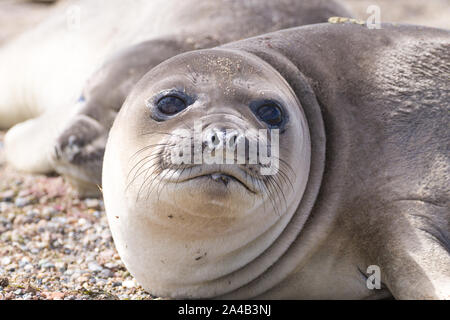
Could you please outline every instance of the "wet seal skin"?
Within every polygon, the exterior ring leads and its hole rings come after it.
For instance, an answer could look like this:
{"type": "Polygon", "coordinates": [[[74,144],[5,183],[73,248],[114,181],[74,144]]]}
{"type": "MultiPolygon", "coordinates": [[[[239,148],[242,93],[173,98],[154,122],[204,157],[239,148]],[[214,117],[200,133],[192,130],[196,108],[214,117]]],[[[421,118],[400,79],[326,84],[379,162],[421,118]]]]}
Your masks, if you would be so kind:
{"type": "MultiPolygon", "coordinates": [[[[105,206],[116,247],[128,270],[146,290],[156,295],[175,298],[348,299],[448,299],[450,294],[449,197],[449,111],[450,31],[416,26],[382,24],[380,30],[371,30],[352,23],[336,24],[326,23],[279,31],[211,49],[188,52],[165,61],[147,73],[131,91],[113,124],[106,147],[103,170],[103,186],[105,206]],[[195,128],[196,121],[201,121],[201,128],[224,132],[229,128],[244,132],[284,128],[279,134],[279,170],[271,175],[261,175],[262,162],[238,164],[175,163],[170,155],[183,150],[179,130],[195,128]],[[380,269],[379,290],[366,284],[374,265],[380,269]]],[[[225,134],[188,139],[188,147],[212,148],[216,152],[226,149],[227,141],[256,139],[252,135],[238,136],[225,134]]]]}
{"type": "Polygon", "coordinates": [[[70,8],[80,9],[68,12],[65,7],[57,10],[36,29],[26,33],[0,50],[0,128],[8,128],[15,125],[6,135],[6,154],[9,163],[19,170],[37,173],[57,172],[63,175],[78,189],[80,194],[88,196],[98,195],[101,181],[102,162],[106,140],[111,125],[126,96],[134,85],[145,73],[164,60],[185,51],[212,47],[222,44],[281,29],[308,24],[326,22],[330,16],[350,14],[336,2],[325,0],[264,0],[256,1],[226,0],[138,0],[130,2],[111,0],[106,7],[103,0],[73,1],[70,8]]]}

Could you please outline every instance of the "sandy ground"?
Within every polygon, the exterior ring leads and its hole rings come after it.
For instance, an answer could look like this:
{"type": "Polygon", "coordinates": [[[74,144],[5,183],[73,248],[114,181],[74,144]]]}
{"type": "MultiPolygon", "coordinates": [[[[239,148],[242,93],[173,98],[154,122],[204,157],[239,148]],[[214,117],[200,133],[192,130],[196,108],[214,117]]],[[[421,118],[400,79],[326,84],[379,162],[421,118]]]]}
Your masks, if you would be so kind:
{"type": "MultiPolygon", "coordinates": [[[[102,201],[98,199],[78,199],[67,183],[60,177],[23,174],[16,172],[6,165],[4,159],[3,140],[4,132],[0,132],[0,299],[149,299],[153,298],[141,288],[125,269],[116,251],[109,231],[102,201]]],[[[368,16],[365,9],[372,4],[380,5],[382,21],[400,22],[450,28],[450,0],[342,0],[359,18],[365,20],[368,16]]],[[[49,14],[54,5],[38,4],[31,4],[18,0],[0,0],[0,45],[16,36],[25,29],[31,28],[49,14]]]]}

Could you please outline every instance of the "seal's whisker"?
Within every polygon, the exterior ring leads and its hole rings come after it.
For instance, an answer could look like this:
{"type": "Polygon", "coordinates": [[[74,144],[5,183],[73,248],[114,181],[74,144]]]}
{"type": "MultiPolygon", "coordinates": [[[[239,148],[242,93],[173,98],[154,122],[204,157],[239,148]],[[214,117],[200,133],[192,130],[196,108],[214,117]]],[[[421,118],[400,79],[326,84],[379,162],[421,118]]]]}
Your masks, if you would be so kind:
{"type": "Polygon", "coordinates": [[[294,191],[295,191],[292,183],[288,175],[280,168],[278,172],[280,176],[280,179],[281,177],[286,185],[287,182],[290,186],[293,192],[294,191]]]}
{"type": "Polygon", "coordinates": [[[156,147],[161,146],[159,147],[171,146],[170,144],[166,143],[160,143],[156,144],[148,145],[142,148],[136,152],[130,157],[129,161],[133,161],[131,160],[140,153],[144,151],[150,149],[148,148],[156,147]]]}
{"type": "MultiPolygon", "coordinates": [[[[156,186],[156,190],[158,190],[158,188],[161,182],[164,178],[170,171],[167,171],[163,176],[158,178],[158,177],[163,171],[159,162],[156,164],[160,167],[158,167],[159,171],[158,174],[154,175],[153,179],[150,182],[146,187],[147,189],[146,195],[146,199],[148,199],[150,195],[156,186]],[[157,184],[158,185],[153,186],[154,182],[156,181],[159,180],[157,184]]],[[[159,198],[158,199],[159,201],[159,198]]]]}
{"type": "Polygon", "coordinates": [[[127,176],[127,182],[129,179],[129,177],[131,173],[137,165],[143,161],[145,162],[143,163],[142,163],[136,171],[133,178],[130,183],[130,184],[138,177],[142,174],[141,170],[145,167],[147,163],[152,161],[159,157],[159,153],[152,153],[151,155],[144,157],[132,168],[127,176]]]}
{"type": "MultiPolygon", "coordinates": [[[[156,190],[156,192],[158,200],[159,202],[160,195],[162,191],[167,184],[174,175],[178,172],[179,168],[172,170],[172,175],[169,176],[165,183],[162,183],[160,190],[159,188],[159,184],[156,190]]],[[[160,183],[159,183],[160,185],[162,180],[163,182],[169,171],[160,179],[160,183]]]]}
{"type": "MultiPolygon", "coordinates": [[[[136,198],[136,203],[139,200],[140,194],[144,185],[146,182],[148,178],[146,177],[148,176],[145,176],[143,181],[140,186],[138,190],[136,198]]],[[[146,173],[148,172],[147,170],[146,173]]]]}
{"type": "Polygon", "coordinates": [[[276,191],[276,193],[280,203],[282,202],[281,200],[280,193],[283,198],[286,209],[287,207],[287,201],[285,197],[284,193],[282,189],[278,183],[276,178],[273,176],[270,177],[276,191]]]}
{"type": "Polygon", "coordinates": [[[279,157],[273,157],[276,159],[281,162],[280,163],[280,164],[285,166],[291,173],[292,174],[295,176],[296,175],[295,172],[289,163],[285,160],[279,157]]]}
{"type": "MultiPolygon", "coordinates": [[[[147,188],[146,199],[148,199],[151,193],[156,189],[156,193],[158,196],[158,188],[159,186],[162,182],[164,178],[170,171],[166,171],[163,175],[163,176],[158,178],[158,175],[155,175],[152,182],[147,188]],[[156,185],[153,186],[153,182],[154,182],[157,181],[156,185]]],[[[160,174],[164,171],[162,169],[159,174],[160,174]]],[[[159,201],[159,198],[158,199],[159,201]]]]}
{"type": "MultiPolygon", "coordinates": [[[[144,177],[144,181],[139,189],[139,191],[140,191],[147,178],[148,172],[157,164],[152,164],[151,166],[141,172],[131,181],[127,187],[127,188],[140,176],[145,173],[144,177]]],[[[147,161],[146,163],[150,162],[151,161],[147,161]]]]}
{"type": "Polygon", "coordinates": [[[281,216],[280,211],[280,207],[279,209],[278,205],[281,205],[281,198],[276,185],[272,176],[270,176],[269,179],[270,183],[275,204],[277,216],[281,216]]]}
{"type": "MultiPolygon", "coordinates": [[[[157,157],[159,156],[159,152],[156,152],[161,150],[156,150],[149,155],[141,158],[129,171],[127,175],[127,179],[128,181],[129,177],[131,174],[138,166],[140,164],[145,160],[152,160],[157,157]]],[[[138,172],[142,167],[142,166],[138,168],[136,172],[138,172]]]]}
{"type": "Polygon", "coordinates": [[[150,159],[147,161],[140,167],[132,181],[131,181],[127,187],[133,183],[138,177],[145,173],[144,180],[144,182],[147,178],[148,173],[150,170],[156,166],[160,165],[159,164],[158,162],[154,163],[146,169],[144,169],[141,173],[142,168],[146,166],[145,165],[153,160],[154,159],[150,159]]]}
{"type": "Polygon", "coordinates": [[[138,192],[138,196],[137,199],[139,199],[140,193],[145,189],[149,190],[149,186],[151,186],[161,172],[160,170],[158,171],[156,170],[150,174],[143,182],[138,192]]]}
{"type": "MultiPolygon", "coordinates": [[[[143,163],[136,172],[136,173],[131,181],[128,182],[126,187],[125,190],[126,192],[129,188],[134,182],[143,172],[140,172],[143,167],[151,161],[152,160],[148,160],[143,163]]],[[[127,182],[129,180],[128,176],[127,178],[127,182]]]]}
{"type": "Polygon", "coordinates": [[[149,177],[148,174],[153,168],[158,167],[155,169],[159,170],[160,173],[163,170],[160,167],[160,165],[158,161],[154,163],[145,171],[144,180],[144,182],[142,186],[142,187],[144,186],[146,181],[147,181],[147,176],[148,176],[150,180],[151,176],[155,173],[151,173],[149,177]]]}
{"type": "Polygon", "coordinates": [[[276,202],[275,197],[273,193],[273,187],[270,182],[269,176],[268,178],[264,180],[264,185],[267,192],[267,195],[271,203],[273,209],[276,213],[279,216],[278,211],[276,207],[276,202]]]}

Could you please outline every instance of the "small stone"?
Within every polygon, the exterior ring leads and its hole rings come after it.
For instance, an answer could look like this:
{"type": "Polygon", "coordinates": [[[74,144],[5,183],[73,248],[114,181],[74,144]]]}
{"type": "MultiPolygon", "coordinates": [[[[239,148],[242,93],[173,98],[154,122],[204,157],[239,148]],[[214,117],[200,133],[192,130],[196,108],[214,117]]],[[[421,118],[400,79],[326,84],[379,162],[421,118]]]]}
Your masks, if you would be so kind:
{"type": "Polygon", "coordinates": [[[59,292],[43,292],[42,295],[44,295],[46,299],[53,300],[60,300],[64,299],[65,293],[59,292]]]}
{"type": "Polygon", "coordinates": [[[0,287],[4,288],[8,286],[9,285],[9,281],[8,278],[4,277],[0,277],[0,287]]]}
{"type": "Polygon", "coordinates": [[[7,257],[5,257],[1,260],[1,264],[5,266],[10,264],[11,262],[11,258],[7,257]]]}
{"type": "Polygon", "coordinates": [[[103,269],[100,273],[99,275],[100,275],[101,277],[108,278],[112,277],[114,274],[111,270],[107,269],[103,269]]]}
{"type": "Polygon", "coordinates": [[[90,262],[88,265],[89,270],[93,272],[101,272],[103,269],[98,263],[94,262],[90,262]]]}
{"type": "Polygon", "coordinates": [[[102,215],[103,214],[99,211],[94,211],[93,215],[97,218],[100,218],[102,215]]]}
{"type": "Polygon", "coordinates": [[[87,277],[83,276],[79,277],[75,280],[77,283],[83,283],[88,281],[89,279],[87,277]]]}
{"type": "Polygon", "coordinates": [[[49,262],[47,263],[46,263],[42,265],[42,268],[47,269],[55,268],[55,265],[53,263],[49,262]]]}
{"type": "Polygon", "coordinates": [[[29,261],[28,258],[25,257],[23,258],[19,261],[19,266],[20,268],[24,268],[28,263],[29,265],[29,261]]]}
{"type": "Polygon", "coordinates": [[[40,267],[44,269],[48,269],[55,268],[55,265],[51,262],[47,260],[43,259],[41,260],[40,260],[38,264],[39,264],[40,267]]]}
{"type": "Polygon", "coordinates": [[[15,205],[20,208],[25,206],[29,204],[30,204],[30,200],[29,198],[25,198],[19,197],[15,199],[15,205]]]}
{"type": "Polygon", "coordinates": [[[89,198],[84,200],[85,203],[87,208],[94,209],[99,209],[100,207],[100,201],[97,199],[89,198]]]}
{"type": "Polygon", "coordinates": [[[31,194],[30,190],[21,190],[18,194],[17,196],[20,197],[26,197],[30,195],[31,194]]]}
{"type": "Polygon", "coordinates": [[[132,280],[126,280],[122,282],[122,286],[126,288],[130,288],[128,289],[134,288],[138,285],[137,284],[134,279],[132,280]]]}
{"type": "Polygon", "coordinates": [[[30,300],[32,298],[32,294],[31,293],[27,293],[25,294],[21,297],[25,300],[30,300]]]}
{"type": "Polygon", "coordinates": [[[61,262],[56,262],[55,265],[56,269],[60,271],[60,272],[64,272],[67,268],[67,263],[63,262],[59,261],[61,262]]]}
{"type": "Polygon", "coordinates": [[[23,269],[27,272],[29,272],[33,270],[35,268],[30,264],[28,264],[24,266],[23,269]]]}
{"type": "Polygon", "coordinates": [[[8,190],[6,191],[1,193],[0,196],[0,201],[5,202],[11,202],[14,197],[14,191],[12,190],[8,190]]]}
{"type": "Polygon", "coordinates": [[[55,208],[51,207],[44,207],[42,210],[42,217],[48,220],[53,216],[57,214],[58,212],[55,208]]]}
{"type": "Polygon", "coordinates": [[[27,216],[31,218],[34,218],[38,216],[39,214],[39,210],[35,209],[31,209],[33,210],[28,210],[26,213],[27,216]]]}

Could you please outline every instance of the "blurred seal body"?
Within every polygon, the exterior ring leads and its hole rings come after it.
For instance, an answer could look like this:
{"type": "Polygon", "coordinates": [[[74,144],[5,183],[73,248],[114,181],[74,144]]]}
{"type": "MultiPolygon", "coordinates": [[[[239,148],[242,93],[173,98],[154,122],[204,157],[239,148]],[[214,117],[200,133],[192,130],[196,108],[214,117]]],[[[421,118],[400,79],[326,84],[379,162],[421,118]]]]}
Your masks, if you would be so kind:
{"type": "MultiPolygon", "coordinates": [[[[356,23],[314,25],[280,31],[211,49],[186,53],[167,60],[147,73],[134,88],[116,118],[107,143],[103,172],[103,185],[105,205],[115,244],[127,268],[146,289],[153,294],[178,298],[214,298],[374,299],[392,296],[399,299],[430,299],[449,298],[450,291],[449,128],[449,31],[413,26],[383,25],[381,30],[370,30],[356,23]],[[169,155],[180,151],[179,130],[192,128],[199,119],[205,130],[212,128],[222,133],[227,128],[244,130],[279,129],[279,172],[263,177],[257,170],[263,163],[239,165],[181,165],[171,162],[169,155]]],[[[221,140],[213,137],[218,149],[224,148],[221,140]]],[[[225,135],[224,142],[240,138],[225,135]]]]}

